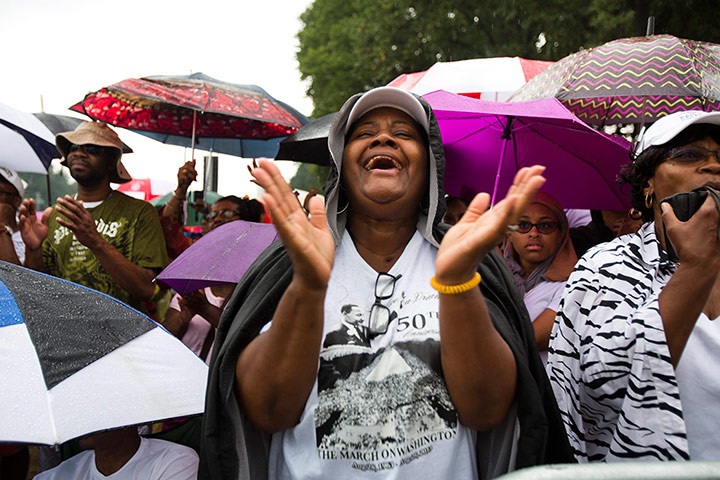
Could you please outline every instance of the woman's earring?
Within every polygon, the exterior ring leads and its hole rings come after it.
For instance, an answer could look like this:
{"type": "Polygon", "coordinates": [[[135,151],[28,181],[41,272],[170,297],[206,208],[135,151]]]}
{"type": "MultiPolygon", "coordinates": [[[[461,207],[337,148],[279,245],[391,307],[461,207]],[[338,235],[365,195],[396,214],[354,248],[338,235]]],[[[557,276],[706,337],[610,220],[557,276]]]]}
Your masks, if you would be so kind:
{"type": "Polygon", "coordinates": [[[652,195],[647,192],[646,191],[645,198],[645,206],[649,209],[651,209],[653,205],[653,199],[652,195]]]}
{"type": "Polygon", "coordinates": [[[342,209],[337,212],[337,215],[339,215],[345,212],[347,209],[349,205],[349,202],[346,202],[346,204],[342,209]]]}

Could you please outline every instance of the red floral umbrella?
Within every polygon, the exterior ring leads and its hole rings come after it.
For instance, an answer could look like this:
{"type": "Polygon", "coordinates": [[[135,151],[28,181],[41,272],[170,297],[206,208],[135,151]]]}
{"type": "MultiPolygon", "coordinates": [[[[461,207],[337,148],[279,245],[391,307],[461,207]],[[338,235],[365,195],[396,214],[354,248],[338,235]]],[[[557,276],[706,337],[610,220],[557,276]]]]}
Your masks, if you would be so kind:
{"type": "Polygon", "coordinates": [[[219,138],[267,139],[289,135],[294,132],[307,121],[304,116],[284,103],[278,101],[258,86],[227,83],[207,76],[200,72],[185,76],[157,76],[127,79],[89,94],[71,108],[92,118],[117,126],[137,130],[193,138],[193,146],[196,138],[219,138]]]}

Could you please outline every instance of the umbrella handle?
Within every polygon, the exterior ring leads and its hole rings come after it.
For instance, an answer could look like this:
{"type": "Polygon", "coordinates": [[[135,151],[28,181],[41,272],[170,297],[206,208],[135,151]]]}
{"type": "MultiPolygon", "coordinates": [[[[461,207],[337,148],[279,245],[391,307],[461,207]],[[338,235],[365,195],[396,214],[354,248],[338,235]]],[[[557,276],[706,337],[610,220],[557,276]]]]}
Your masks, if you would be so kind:
{"type": "Polygon", "coordinates": [[[191,161],[195,160],[194,153],[195,146],[196,130],[196,110],[193,110],[193,121],[192,125],[191,146],[192,144],[191,151],[191,161]]]}

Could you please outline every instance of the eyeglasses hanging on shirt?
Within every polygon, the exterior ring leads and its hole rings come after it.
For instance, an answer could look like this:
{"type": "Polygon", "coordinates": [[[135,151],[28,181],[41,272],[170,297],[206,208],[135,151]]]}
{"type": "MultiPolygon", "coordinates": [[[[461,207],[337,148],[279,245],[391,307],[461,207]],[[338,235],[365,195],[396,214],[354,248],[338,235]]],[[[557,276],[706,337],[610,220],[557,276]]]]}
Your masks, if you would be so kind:
{"type": "Polygon", "coordinates": [[[369,326],[368,333],[371,338],[378,335],[386,334],[389,323],[393,320],[393,315],[397,316],[395,312],[391,312],[389,308],[380,302],[391,298],[394,293],[395,284],[403,275],[394,276],[388,273],[380,272],[375,283],[375,301],[371,308],[369,318],[369,326]]]}

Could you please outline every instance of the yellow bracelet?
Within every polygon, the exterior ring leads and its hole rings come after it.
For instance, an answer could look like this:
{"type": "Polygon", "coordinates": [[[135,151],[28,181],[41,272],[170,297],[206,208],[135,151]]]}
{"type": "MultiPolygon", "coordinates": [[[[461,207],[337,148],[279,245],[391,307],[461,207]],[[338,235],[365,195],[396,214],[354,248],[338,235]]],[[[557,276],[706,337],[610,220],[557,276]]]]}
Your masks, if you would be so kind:
{"type": "Polygon", "coordinates": [[[458,294],[463,293],[470,290],[478,285],[481,281],[481,276],[477,271],[472,279],[464,283],[456,285],[445,285],[438,283],[434,276],[430,279],[430,283],[433,288],[442,294],[458,294]]]}

